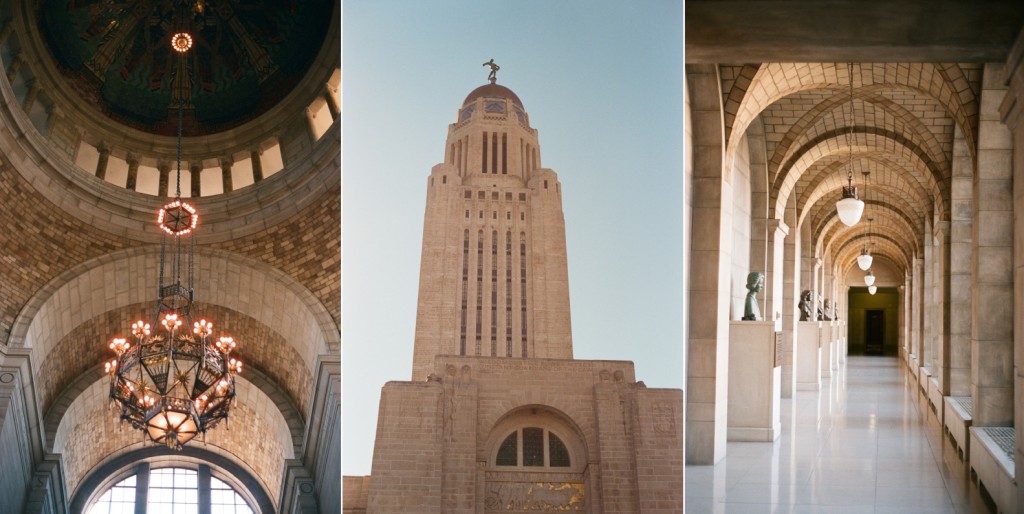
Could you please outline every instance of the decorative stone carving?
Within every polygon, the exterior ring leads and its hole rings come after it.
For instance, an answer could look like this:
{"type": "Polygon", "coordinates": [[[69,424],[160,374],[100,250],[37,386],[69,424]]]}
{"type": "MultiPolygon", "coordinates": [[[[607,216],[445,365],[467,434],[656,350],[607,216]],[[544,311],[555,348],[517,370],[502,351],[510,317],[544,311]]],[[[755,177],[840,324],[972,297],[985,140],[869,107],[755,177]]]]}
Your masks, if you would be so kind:
{"type": "Polygon", "coordinates": [[[744,315],[742,320],[753,321],[761,320],[761,313],[757,302],[756,295],[763,288],[764,280],[764,274],[760,272],[750,272],[747,277],[747,282],[746,286],[748,290],[745,301],[744,315]]]}
{"type": "Polygon", "coordinates": [[[484,504],[487,512],[509,512],[514,511],[545,512],[585,512],[584,483],[554,482],[488,482],[484,504]]]}
{"type": "Polygon", "coordinates": [[[660,402],[652,405],[652,414],[654,433],[660,436],[673,436],[676,434],[675,413],[674,408],[670,403],[660,402]]]}

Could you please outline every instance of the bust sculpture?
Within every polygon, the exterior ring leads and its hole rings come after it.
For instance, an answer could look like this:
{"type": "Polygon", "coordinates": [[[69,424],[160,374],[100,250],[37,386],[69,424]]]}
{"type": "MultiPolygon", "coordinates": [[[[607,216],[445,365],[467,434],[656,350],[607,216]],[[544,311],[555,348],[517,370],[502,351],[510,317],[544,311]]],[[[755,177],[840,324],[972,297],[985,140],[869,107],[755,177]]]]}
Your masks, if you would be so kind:
{"type": "Polygon", "coordinates": [[[834,306],[830,299],[825,299],[824,302],[823,319],[830,321],[835,319],[834,312],[834,306]]]}
{"type": "Polygon", "coordinates": [[[804,290],[801,294],[801,299],[799,303],[800,314],[800,321],[816,321],[818,320],[813,311],[814,297],[814,293],[809,290],[804,290]]]}
{"type": "Polygon", "coordinates": [[[743,320],[754,321],[761,320],[761,315],[757,301],[756,294],[762,290],[764,279],[764,274],[760,272],[751,272],[748,274],[746,286],[748,290],[745,300],[745,304],[743,320]]]}

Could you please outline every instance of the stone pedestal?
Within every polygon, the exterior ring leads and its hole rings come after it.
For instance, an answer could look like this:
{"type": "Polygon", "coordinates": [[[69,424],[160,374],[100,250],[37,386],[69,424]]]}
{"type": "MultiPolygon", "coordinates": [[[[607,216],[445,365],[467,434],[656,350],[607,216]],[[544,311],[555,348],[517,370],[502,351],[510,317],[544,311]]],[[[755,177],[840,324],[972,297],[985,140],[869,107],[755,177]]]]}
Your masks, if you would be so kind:
{"type": "Polygon", "coordinates": [[[822,378],[830,378],[832,374],[834,355],[834,344],[832,338],[832,321],[822,321],[819,333],[821,353],[820,365],[822,378]]]}
{"type": "Polygon", "coordinates": [[[821,386],[821,328],[822,322],[818,321],[797,322],[796,342],[797,352],[796,370],[797,378],[797,390],[819,391],[821,386]]]}
{"type": "Polygon", "coordinates": [[[779,340],[776,323],[771,321],[732,321],[730,325],[728,417],[727,441],[755,441],[770,442],[776,440],[781,432],[780,410],[781,394],[781,348],[777,347],[779,340]]]}
{"type": "Polygon", "coordinates": [[[846,363],[848,350],[847,333],[847,328],[845,319],[837,321],[838,327],[838,339],[839,343],[838,348],[838,363],[841,365],[846,363]]]}
{"type": "Polygon", "coordinates": [[[839,356],[839,322],[834,320],[829,321],[830,326],[829,333],[830,333],[829,340],[831,350],[830,353],[830,366],[833,371],[838,370],[839,356]]]}

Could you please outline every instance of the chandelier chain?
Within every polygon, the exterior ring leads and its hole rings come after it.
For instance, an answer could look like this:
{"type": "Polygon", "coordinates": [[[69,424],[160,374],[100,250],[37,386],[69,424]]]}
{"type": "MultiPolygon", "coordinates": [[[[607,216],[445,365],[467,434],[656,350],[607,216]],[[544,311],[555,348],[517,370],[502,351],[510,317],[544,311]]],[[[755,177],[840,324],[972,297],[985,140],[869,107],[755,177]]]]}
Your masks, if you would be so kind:
{"type": "Polygon", "coordinates": [[[856,121],[855,117],[854,104],[853,79],[853,64],[851,61],[848,65],[849,91],[851,118],[848,129],[848,150],[849,154],[848,163],[848,182],[852,187],[853,167],[852,147],[853,139],[853,132],[856,121]]]}

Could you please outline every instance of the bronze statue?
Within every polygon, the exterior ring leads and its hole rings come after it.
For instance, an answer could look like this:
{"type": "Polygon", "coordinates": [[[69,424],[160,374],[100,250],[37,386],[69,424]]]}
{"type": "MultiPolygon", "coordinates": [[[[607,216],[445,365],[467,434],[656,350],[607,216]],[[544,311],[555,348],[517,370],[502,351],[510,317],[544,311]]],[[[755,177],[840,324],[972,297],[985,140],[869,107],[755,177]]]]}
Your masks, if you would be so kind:
{"type": "Polygon", "coordinates": [[[742,320],[749,320],[756,321],[761,320],[761,316],[758,303],[755,295],[762,289],[764,281],[764,274],[760,272],[750,272],[747,278],[747,282],[746,286],[748,290],[745,301],[745,308],[742,320]]]}
{"type": "Polygon", "coordinates": [[[814,293],[809,290],[804,290],[801,294],[801,299],[799,303],[799,307],[801,314],[800,321],[816,321],[818,320],[816,316],[812,311],[812,306],[814,302],[814,293]]]}
{"type": "Polygon", "coordinates": [[[486,62],[481,66],[486,66],[490,67],[490,72],[488,78],[489,82],[493,85],[496,81],[496,72],[501,68],[494,62],[493,58],[486,62]]]}

